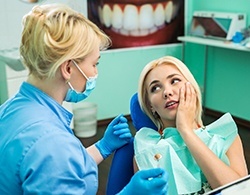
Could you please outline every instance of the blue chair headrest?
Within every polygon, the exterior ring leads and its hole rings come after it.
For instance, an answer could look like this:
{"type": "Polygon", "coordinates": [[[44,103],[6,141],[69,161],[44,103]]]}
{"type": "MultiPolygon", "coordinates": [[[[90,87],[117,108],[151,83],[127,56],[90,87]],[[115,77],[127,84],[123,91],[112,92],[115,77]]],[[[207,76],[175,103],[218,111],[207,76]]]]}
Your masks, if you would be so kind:
{"type": "MultiPolygon", "coordinates": [[[[124,188],[130,180],[134,173],[133,167],[134,147],[133,143],[134,139],[132,138],[129,143],[118,149],[116,151],[114,154],[111,165],[107,182],[106,190],[106,194],[110,195],[114,195],[124,188]]],[[[130,104],[130,111],[132,122],[134,126],[137,131],[141,129],[140,128],[144,127],[148,127],[156,130],[157,129],[153,122],[151,120],[141,109],[139,104],[138,99],[137,93],[131,97],[130,104]]]]}
{"type": "Polygon", "coordinates": [[[157,130],[157,128],[150,118],[142,111],[140,106],[139,103],[138,98],[138,94],[136,93],[131,97],[130,104],[130,113],[132,121],[132,122],[134,126],[137,131],[141,129],[142,127],[146,127],[151,128],[155,130],[157,130]]]}

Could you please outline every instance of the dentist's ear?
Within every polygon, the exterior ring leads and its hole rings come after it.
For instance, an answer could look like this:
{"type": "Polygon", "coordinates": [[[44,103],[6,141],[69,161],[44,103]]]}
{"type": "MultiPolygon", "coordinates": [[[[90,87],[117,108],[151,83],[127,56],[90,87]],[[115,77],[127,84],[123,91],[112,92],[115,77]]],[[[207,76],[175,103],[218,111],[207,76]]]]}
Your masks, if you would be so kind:
{"type": "Polygon", "coordinates": [[[71,63],[71,61],[69,60],[64,62],[60,65],[60,69],[62,77],[67,81],[70,79],[71,75],[71,69],[72,71],[71,66],[72,68],[71,63]]]}

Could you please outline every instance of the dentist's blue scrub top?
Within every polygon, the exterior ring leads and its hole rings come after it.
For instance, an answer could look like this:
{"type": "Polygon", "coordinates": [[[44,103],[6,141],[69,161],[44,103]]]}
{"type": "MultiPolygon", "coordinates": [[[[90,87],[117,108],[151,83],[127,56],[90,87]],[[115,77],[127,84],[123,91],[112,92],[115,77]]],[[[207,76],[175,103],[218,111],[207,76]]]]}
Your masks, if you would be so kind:
{"type": "Polygon", "coordinates": [[[21,87],[19,92],[0,107],[0,195],[9,194],[13,195],[24,194],[79,194],[96,194],[98,186],[97,166],[94,160],[86,151],[82,144],[74,135],[70,127],[70,123],[73,115],[65,109],[53,99],[42,91],[26,82],[24,82],[21,87]]]}

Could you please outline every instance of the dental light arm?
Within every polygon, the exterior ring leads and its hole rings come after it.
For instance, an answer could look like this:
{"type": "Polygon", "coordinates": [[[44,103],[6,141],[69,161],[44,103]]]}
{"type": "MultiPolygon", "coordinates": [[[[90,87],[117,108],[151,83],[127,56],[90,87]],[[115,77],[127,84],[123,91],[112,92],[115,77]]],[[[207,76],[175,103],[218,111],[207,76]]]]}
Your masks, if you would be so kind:
{"type": "Polygon", "coordinates": [[[15,55],[15,57],[13,57],[13,54],[17,52],[0,52],[0,61],[4,62],[7,65],[12,69],[16,71],[20,71],[25,70],[25,68],[22,62],[21,61],[21,60],[19,55],[15,55]]]}

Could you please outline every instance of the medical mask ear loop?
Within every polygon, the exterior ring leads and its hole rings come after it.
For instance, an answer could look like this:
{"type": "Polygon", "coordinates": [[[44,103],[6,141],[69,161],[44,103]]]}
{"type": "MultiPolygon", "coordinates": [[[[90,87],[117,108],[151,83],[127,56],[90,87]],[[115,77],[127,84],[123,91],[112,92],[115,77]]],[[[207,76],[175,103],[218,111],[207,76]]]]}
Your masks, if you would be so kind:
{"type": "Polygon", "coordinates": [[[67,81],[67,83],[73,91],[74,90],[75,90],[69,81],[67,81]]]}
{"type": "Polygon", "coordinates": [[[74,90],[74,89],[70,82],[70,79],[68,79],[64,82],[69,85],[70,88],[74,90]]]}
{"type": "Polygon", "coordinates": [[[72,102],[76,103],[83,100],[87,98],[92,91],[94,90],[96,81],[97,75],[95,77],[91,77],[87,78],[86,76],[77,64],[72,59],[72,61],[74,64],[86,79],[87,81],[86,80],[85,90],[82,92],[77,92],[73,87],[69,80],[65,81],[68,83],[69,87],[69,88],[64,99],[64,100],[68,102],[72,102]]]}
{"type": "MultiPolygon", "coordinates": [[[[73,63],[82,74],[87,80],[89,80],[80,68],[73,59],[72,61],[73,63]]],[[[72,85],[69,80],[70,80],[69,78],[66,82],[72,90],[75,90],[73,86],[72,85]]]]}
{"type": "Polygon", "coordinates": [[[73,63],[82,74],[86,79],[86,80],[90,80],[89,79],[85,74],[80,68],[74,60],[72,60],[73,63]]]}

